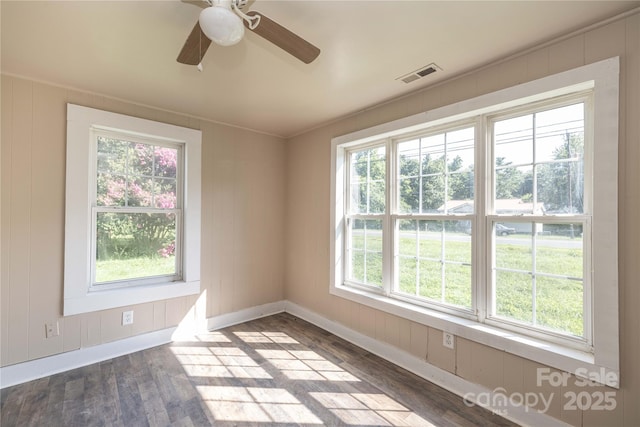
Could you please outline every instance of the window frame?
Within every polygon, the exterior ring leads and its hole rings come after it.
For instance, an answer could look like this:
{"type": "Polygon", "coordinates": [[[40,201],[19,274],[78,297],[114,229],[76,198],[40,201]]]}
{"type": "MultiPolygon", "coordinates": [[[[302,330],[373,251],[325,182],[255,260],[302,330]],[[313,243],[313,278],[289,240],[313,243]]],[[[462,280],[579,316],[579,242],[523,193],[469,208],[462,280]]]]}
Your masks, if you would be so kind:
{"type": "Polygon", "coordinates": [[[201,131],[67,103],[67,150],[65,238],[64,297],[63,311],[65,316],[195,294],[200,293],[201,152],[201,131]],[[94,284],[96,247],[95,218],[100,207],[96,207],[97,153],[96,134],[106,134],[113,137],[126,138],[151,144],[180,147],[182,154],[182,182],[177,190],[182,193],[182,214],[176,216],[177,232],[182,244],[175,257],[180,259],[177,277],[163,275],[99,284],[94,284]]]}
{"type": "MultiPolygon", "coordinates": [[[[617,238],[617,160],[619,77],[619,58],[615,57],[488,94],[338,137],[332,139],[331,208],[331,224],[332,236],[330,247],[331,260],[330,293],[411,320],[575,374],[581,367],[589,373],[600,368],[615,375],[605,375],[603,382],[613,387],[619,387],[619,368],[617,238]],[[593,290],[588,304],[592,307],[592,349],[579,348],[567,339],[553,340],[547,336],[536,336],[485,321],[489,307],[485,304],[489,297],[490,254],[493,250],[489,235],[491,222],[485,201],[490,200],[488,177],[492,176],[490,147],[485,144],[476,145],[476,192],[484,191],[483,196],[476,200],[474,210],[477,215],[472,225],[479,235],[484,235],[473,244],[473,265],[482,267],[474,275],[478,282],[473,286],[474,298],[478,303],[472,316],[466,317],[443,310],[439,310],[349,286],[344,280],[343,271],[344,254],[343,239],[344,188],[343,166],[345,150],[374,141],[389,140],[410,133],[482,115],[486,116],[585,91],[593,91],[593,169],[593,199],[603,201],[593,204],[592,216],[593,226],[592,242],[583,257],[591,257],[593,261],[593,290]]],[[[485,122],[475,129],[484,141],[489,137],[489,130],[485,122]]],[[[394,230],[387,230],[387,236],[392,236],[394,230]]]]}

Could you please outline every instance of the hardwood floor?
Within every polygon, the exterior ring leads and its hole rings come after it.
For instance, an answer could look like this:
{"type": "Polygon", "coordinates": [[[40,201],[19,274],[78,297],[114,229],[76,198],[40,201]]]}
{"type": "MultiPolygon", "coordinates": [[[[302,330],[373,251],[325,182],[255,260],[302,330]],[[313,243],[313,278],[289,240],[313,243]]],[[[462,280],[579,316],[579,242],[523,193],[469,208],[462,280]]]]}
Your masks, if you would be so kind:
{"type": "Polygon", "coordinates": [[[343,425],[356,426],[509,426],[510,422],[479,407],[467,407],[459,397],[294,316],[280,314],[201,335],[192,341],[168,344],[5,389],[1,393],[1,426],[209,426],[343,425]]]}

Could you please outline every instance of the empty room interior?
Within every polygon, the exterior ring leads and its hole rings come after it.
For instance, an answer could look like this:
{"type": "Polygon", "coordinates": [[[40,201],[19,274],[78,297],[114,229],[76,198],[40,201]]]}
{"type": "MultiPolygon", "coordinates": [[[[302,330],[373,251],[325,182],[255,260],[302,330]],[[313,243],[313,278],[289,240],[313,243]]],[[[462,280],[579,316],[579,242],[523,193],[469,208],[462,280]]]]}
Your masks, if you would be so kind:
{"type": "Polygon", "coordinates": [[[273,1],[269,0],[1,1],[0,6],[1,78],[0,225],[0,426],[259,426],[294,425],[377,426],[640,426],[640,224],[635,213],[640,207],[640,1],[273,1]]]}

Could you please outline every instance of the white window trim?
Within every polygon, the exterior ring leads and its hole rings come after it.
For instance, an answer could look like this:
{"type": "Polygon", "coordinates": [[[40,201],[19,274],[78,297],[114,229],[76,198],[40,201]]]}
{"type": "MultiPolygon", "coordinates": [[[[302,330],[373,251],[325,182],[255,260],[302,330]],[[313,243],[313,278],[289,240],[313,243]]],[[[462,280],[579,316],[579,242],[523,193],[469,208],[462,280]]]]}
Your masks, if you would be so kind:
{"type": "MultiPolygon", "coordinates": [[[[590,378],[612,387],[619,388],[618,281],[618,199],[617,190],[618,168],[618,138],[619,58],[615,57],[509,88],[341,136],[332,139],[331,192],[330,293],[337,296],[481,343],[579,376],[605,372],[590,378]],[[594,145],[593,198],[607,201],[593,204],[592,258],[594,267],[592,300],[593,308],[593,352],[588,352],[516,333],[494,326],[416,305],[345,285],[343,273],[345,193],[345,149],[354,146],[465,119],[588,89],[593,89],[595,123],[593,130],[594,145]]],[[[479,283],[478,289],[483,293],[487,283],[479,283]]],[[[482,253],[473,262],[485,261],[482,253]]]]}
{"type": "Polygon", "coordinates": [[[64,311],[65,316],[195,294],[200,292],[201,152],[201,131],[75,105],[67,104],[66,206],[65,225],[64,311]],[[183,145],[184,167],[183,228],[182,240],[183,244],[182,277],[180,281],[101,290],[91,286],[92,224],[92,202],[94,194],[95,171],[92,159],[95,159],[91,141],[92,129],[104,129],[157,140],[163,140],[183,145]]]}

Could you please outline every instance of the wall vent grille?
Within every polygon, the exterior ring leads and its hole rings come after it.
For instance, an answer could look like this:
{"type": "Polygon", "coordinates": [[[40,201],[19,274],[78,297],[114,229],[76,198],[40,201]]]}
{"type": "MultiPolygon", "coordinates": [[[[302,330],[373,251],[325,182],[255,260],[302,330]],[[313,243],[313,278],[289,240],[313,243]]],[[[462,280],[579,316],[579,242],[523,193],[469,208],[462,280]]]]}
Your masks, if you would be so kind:
{"type": "Polygon", "coordinates": [[[405,83],[410,83],[417,80],[427,76],[442,69],[434,63],[430,64],[420,68],[408,74],[402,76],[396,79],[401,81],[405,83]]]}

